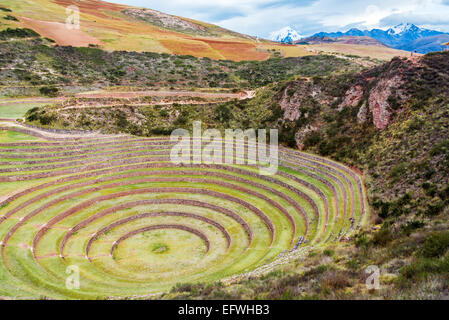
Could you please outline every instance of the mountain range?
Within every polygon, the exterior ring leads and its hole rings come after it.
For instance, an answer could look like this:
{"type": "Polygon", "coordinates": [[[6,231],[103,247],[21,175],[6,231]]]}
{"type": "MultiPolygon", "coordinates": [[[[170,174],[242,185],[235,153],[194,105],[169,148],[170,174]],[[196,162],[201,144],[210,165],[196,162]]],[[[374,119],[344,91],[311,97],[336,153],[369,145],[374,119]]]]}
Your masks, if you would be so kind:
{"type": "Polygon", "coordinates": [[[440,51],[444,48],[440,45],[444,42],[449,41],[449,33],[445,33],[439,31],[422,28],[410,23],[402,23],[387,30],[376,29],[368,30],[362,30],[355,28],[351,29],[345,33],[339,32],[328,33],[322,32],[316,34],[313,36],[337,38],[344,36],[367,36],[375,39],[390,47],[397,49],[409,51],[416,51],[419,53],[427,53],[433,51],[440,51]]]}
{"type": "MultiPolygon", "coordinates": [[[[314,34],[311,38],[315,39],[320,38],[326,38],[361,37],[369,37],[376,40],[389,47],[396,49],[408,51],[414,51],[424,54],[430,52],[443,50],[442,44],[449,41],[449,33],[422,28],[410,23],[402,23],[386,30],[379,29],[365,30],[361,30],[354,27],[346,32],[321,32],[314,34]]],[[[283,33],[279,32],[275,33],[278,37],[272,40],[284,43],[288,43],[292,42],[299,43],[306,41],[307,43],[307,38],[305,39],[295,40],[291,41],[291,34],[298,33],[294,30],[289,30],[285,37],[282,37],[283,33]]],[[[282,30],[291,29],[292,28],[286,28],[282,30]]]]}

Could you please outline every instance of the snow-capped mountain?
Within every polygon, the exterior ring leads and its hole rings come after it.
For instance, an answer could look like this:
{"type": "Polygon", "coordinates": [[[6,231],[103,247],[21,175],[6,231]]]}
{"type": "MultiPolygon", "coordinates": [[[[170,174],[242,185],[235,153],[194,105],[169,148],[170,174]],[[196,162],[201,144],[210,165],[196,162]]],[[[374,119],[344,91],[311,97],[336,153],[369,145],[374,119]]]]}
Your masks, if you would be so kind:
{"type": "Polygon", "coordinates": [[[415,40],[431,37],[429,40],[433,39],[438,42],[440,38],[434,36],[449,34],[443,32],[422,28],[410,23],[402,23],[393,27],[392,27],[387,30],[376,29],[368,30],[364,30],[364,31],[354,28],[346,32],[339,32],[327,33],[323,32],[315,34],[314,36],[324,37],[325,36],[335,38],[346,36],[367,36],[375,39],[392,48],[412,51],[416,51],[420,53],[427,53],[436,49],[441,50],[441,43],[435,43],[429,47],[428,41],[426,41],[426,46],[422,47],[418,44],[423,42],[415,40]]]}
{"type": "Polygon", "coordinates": [[[278,31],[271,33],[270,38],[270,40],[283,43],[293,43],[293,42],[301,39],[302,38],[297,31],[290,27],[285,27],[278,31]]]}
{"type": "Polygon", "coordinates": [[[387,30],[387,33],[390,35],[399,35],[403,34],[407,32],[418,32],[420,29],[414,25],[409,23],[402,23],[398,25],[387,30]]]}

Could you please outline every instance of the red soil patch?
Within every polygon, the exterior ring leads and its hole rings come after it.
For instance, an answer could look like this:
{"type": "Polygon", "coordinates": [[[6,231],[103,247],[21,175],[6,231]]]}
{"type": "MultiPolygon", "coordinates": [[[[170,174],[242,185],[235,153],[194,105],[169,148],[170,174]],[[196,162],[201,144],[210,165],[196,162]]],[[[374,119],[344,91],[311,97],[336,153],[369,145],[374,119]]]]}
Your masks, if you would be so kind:
{"type": "Polygon", "coordinates": [[[208,44],[201,41],[194,41],[187,39],[186,40],[180,39],[179,40],[175,39],[171,40],[158,40],[162,45],[172,53],[175,54],[189,55],[207,57],[213,59],[221,59],[224,57],[220,53],[213,50],[208,44]]]}
{"type": "Polygon", "coordinates": [[[185,54],[197,56],[205,56],[214,59],[227,59],[236,61],[251,60],[266,60],[269,56],[268,52],[258,51],[256,45],[252,43],[224,41],[199,38],[192,38],[194,39],[178,40],[159,40],[160,43],[174,54],[185,54]]]}
{"type": "Polygon", "coordinates": [[[53,0],[53,2],[62,6],[67,7],[73,5],[79,7],[81,13],[84,13],[92,15],[103,18],[107,18],[109,19],[112,17],[107,16],[101,12],[102,10],[115,11],[121,11],[127,8],[126,6],[95,0],[85,0],[81,1],[77,0],[53,0]]]}
{"type": "Polygon", "coordinates": [[[55,40],[57,44],[64,46],[68,46],[69,45],[79,47],[86,47],[90,44],[101,45],[101,41],[87,34],[80,29],[78,30],[70,30],[67,28],[65,23],[42,21],[32,19],[23,17],[20,17],[23,25],[34,30],[43,36],[55,40]]]}
{"type": "Polygon", "coordinates": [[[269,56],[268,52],[257,51],[255,44],[239,42],[234,42],[214,40],[202,39],[194,39],[206,43],[215,50],[219,51],[223,56],[227,59],[238,61],[247,60],[266,60],[269,56]]]}

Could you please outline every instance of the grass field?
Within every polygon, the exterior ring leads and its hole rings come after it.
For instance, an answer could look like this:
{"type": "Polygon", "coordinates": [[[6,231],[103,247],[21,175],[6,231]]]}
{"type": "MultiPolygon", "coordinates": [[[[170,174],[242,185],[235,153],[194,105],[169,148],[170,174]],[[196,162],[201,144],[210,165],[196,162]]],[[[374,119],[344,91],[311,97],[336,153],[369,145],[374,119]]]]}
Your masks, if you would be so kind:
{"type": "Polygon", "coordinates": [[[30,141],[39,140],[38,138],[25,134],[17,132],[11,131],[0,131],[0,143],[10,143],[26,141],[30,141]]]}
{"type": "Polygon", "coordinates": [[[311,248],[343,240],[364,223],[368,213],[361,178],[353,171],[333,161],[288,149],[281,149],[281,167],[275,176],[262,176],[254,165],[229,165],[207,164],[174,165],[168,157],[173,143],[166,138],[141,138],[129,136],[107,136],[96,138],[58,138],[22,128],[2,130],[2,136],[9,136],[0,140],[0,183],[8,193],[0,200],[0,231],[2,262],[0,266],[0,295],[19,298],[28,297],[74,298],[87,299],[115,297],[142,297],[152,293],[165,292],[178,283],[212,282],[250,273],[257,274],[287,254],[301,256],[311,248]],[[80,270],[81,287],[76,290],[66,288],[67,268],[74,266],[80,270]],[[23,142],[29,134],[48,140],[23,142]]]}
{"type": "Polygon", "coordinates": [[[0,118],[7,119],[17,119],[21,118],[25,115],[27,111],[33,108],[38,107],[45,105],[46,104],[38,103],[7,103],[5,104],[0,104],[0,118]]]}

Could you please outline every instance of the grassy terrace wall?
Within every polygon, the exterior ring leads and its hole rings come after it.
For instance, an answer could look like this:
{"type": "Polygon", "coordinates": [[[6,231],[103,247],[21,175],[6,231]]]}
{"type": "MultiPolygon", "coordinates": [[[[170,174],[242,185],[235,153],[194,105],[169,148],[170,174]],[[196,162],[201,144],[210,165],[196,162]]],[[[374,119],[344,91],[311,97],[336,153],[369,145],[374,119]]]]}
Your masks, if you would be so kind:
{"type": "MultiPolygon", "coordinates": [[[[368,213],[361,176],[346,167],[324,158],[287,149],[280,149],[281,165],[275,176],[262,176],[254,165],[221,165],[207,164],[175,165],[168,159],[172,143],[166,138],[111,137],[107,138],[69,139],[55,138],[51,141],[0,143],[0,182],[30,184],[0,202],[0,248],[1,252],[0,277],[0,296],[20,297],[86,298],[135,297],[166,291],[178,283],[217,281],[266,269],[268,265],[287,255],[300,255],[312,247],[343,240],[364,222],[368,213]],[[75,265],[80,268],[81,286],[79,290],[66,289],[66,267],[75,265]]],[[[45,138],[32,130],[8,128],[27,134],[45,138]]]]}

